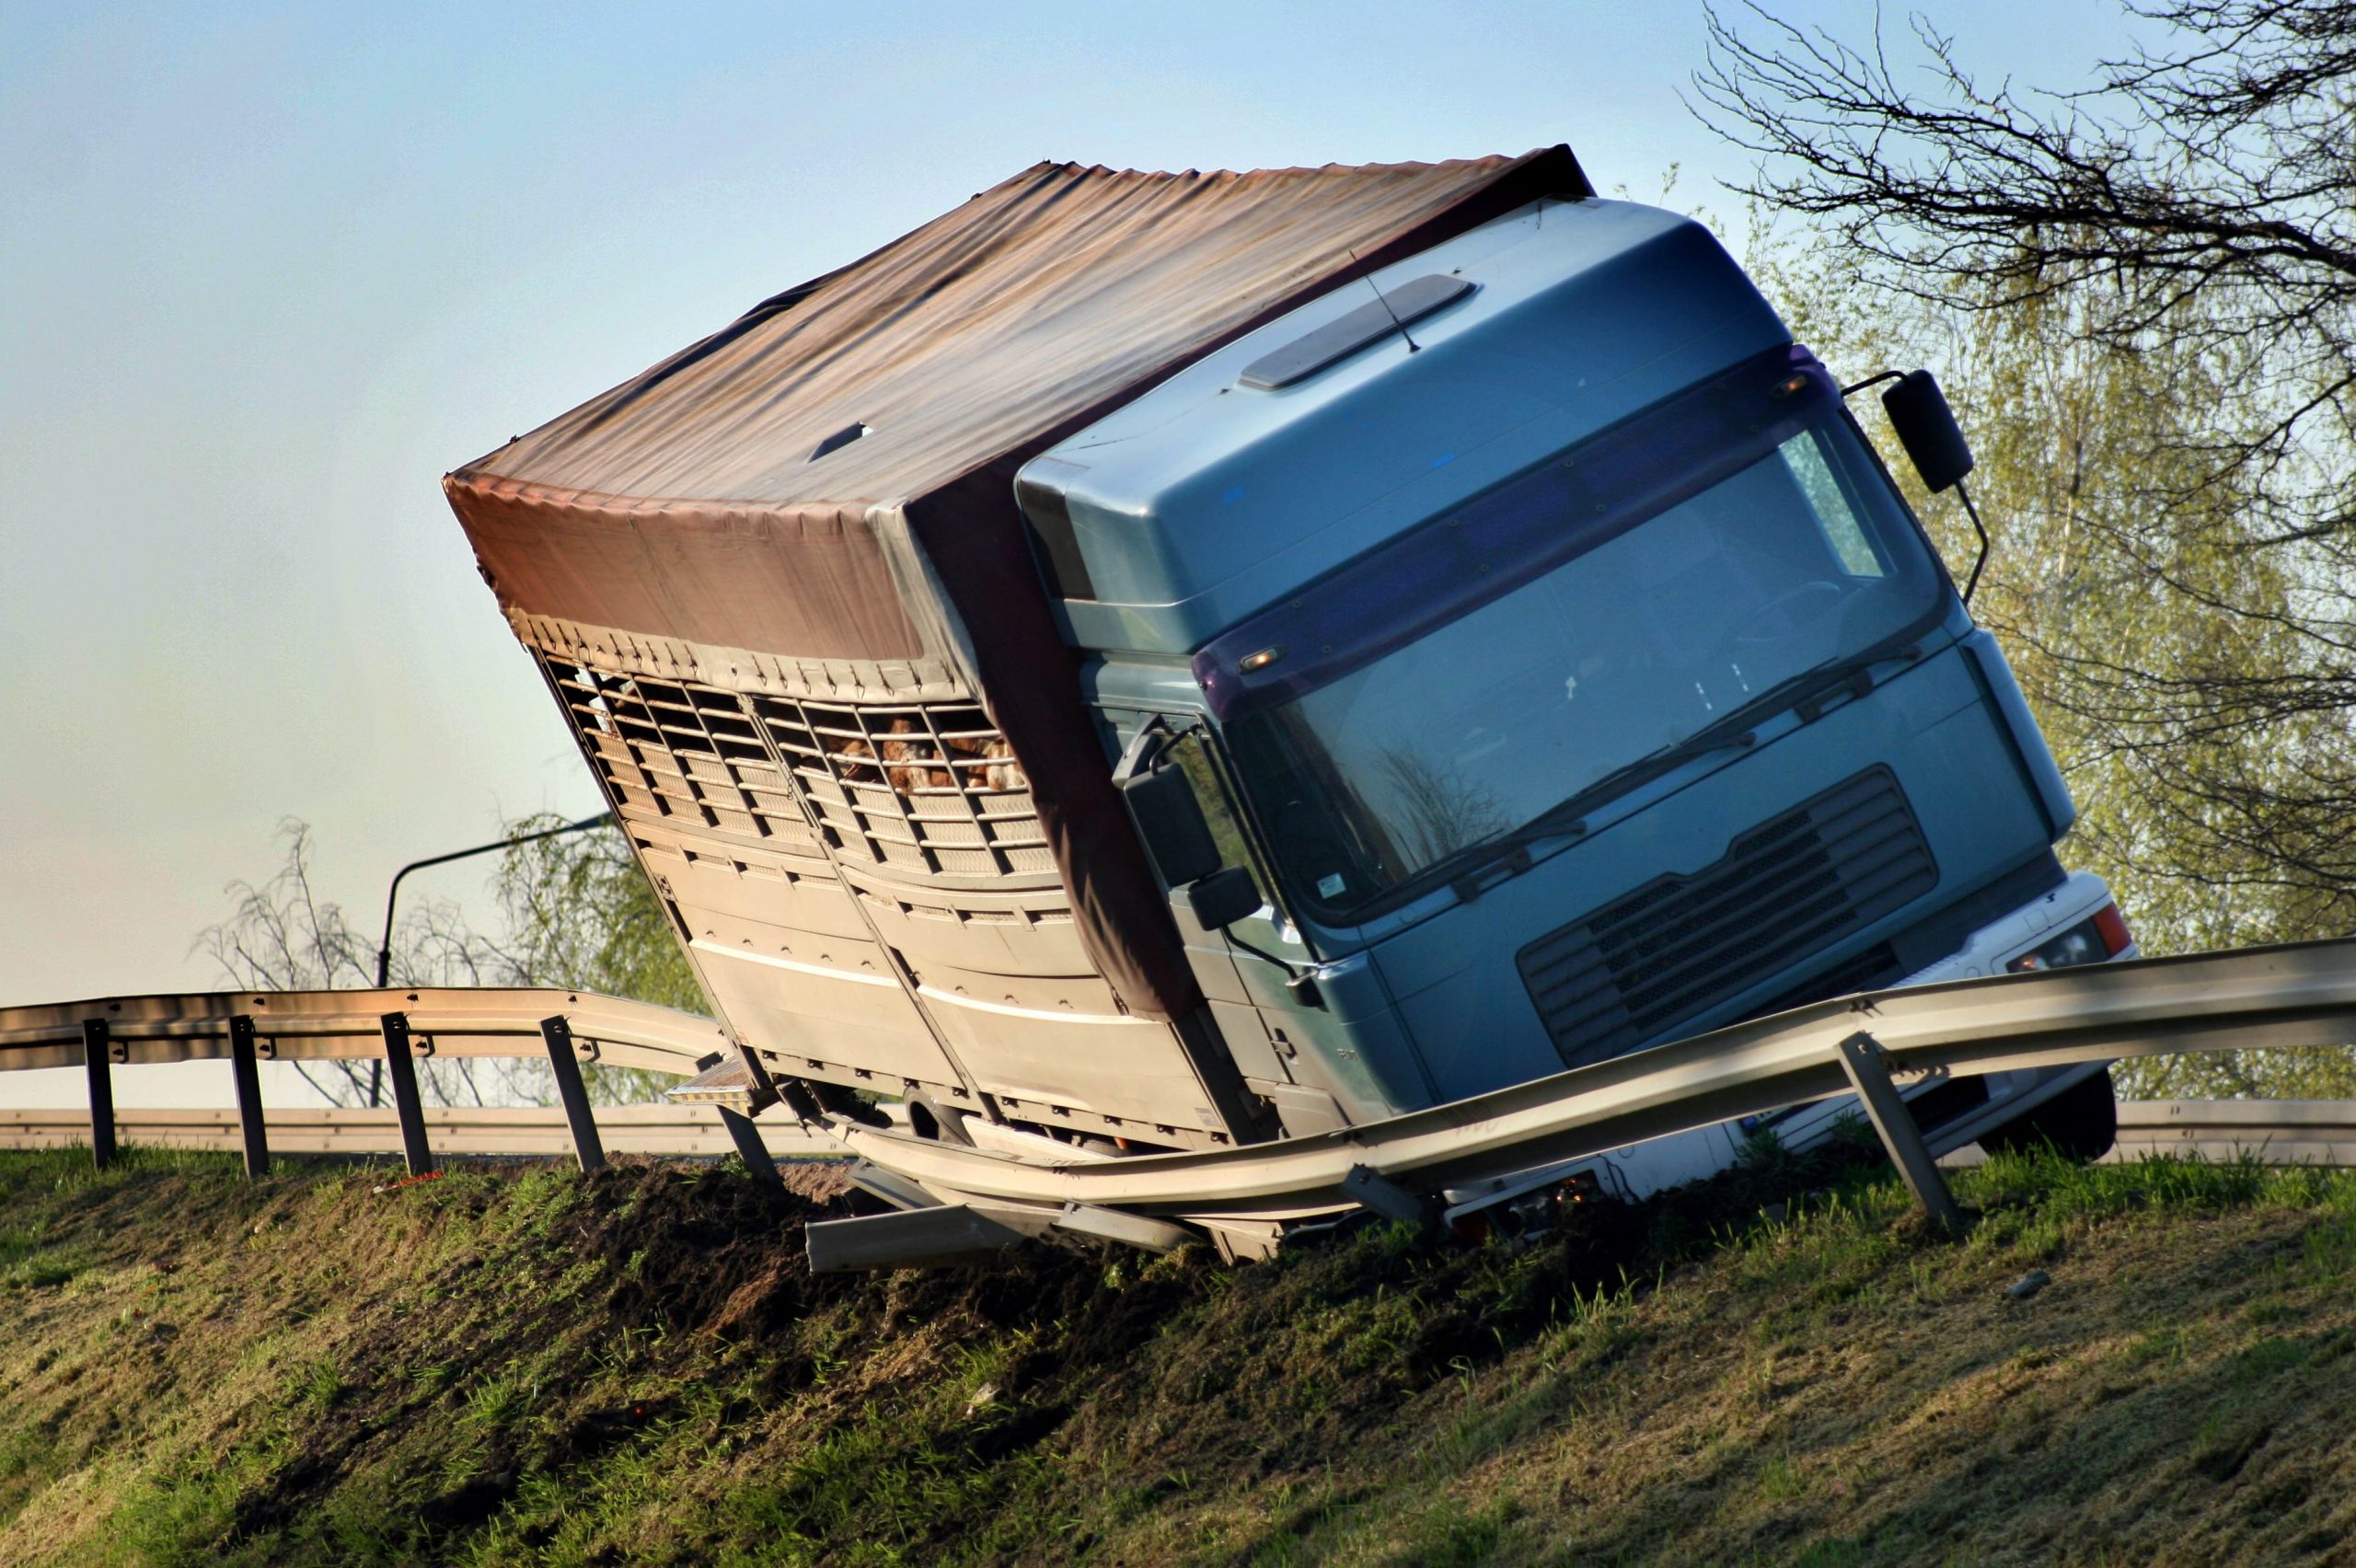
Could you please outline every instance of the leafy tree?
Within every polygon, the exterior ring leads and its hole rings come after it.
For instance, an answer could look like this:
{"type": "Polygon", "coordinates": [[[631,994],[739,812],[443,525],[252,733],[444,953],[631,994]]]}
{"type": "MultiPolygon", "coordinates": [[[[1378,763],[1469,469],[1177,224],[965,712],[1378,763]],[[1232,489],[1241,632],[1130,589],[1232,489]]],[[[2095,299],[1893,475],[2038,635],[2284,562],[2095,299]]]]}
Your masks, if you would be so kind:
{"type": "MultiPolygon", "coordinates": [[[[2333,929],[2309,890],[2274,877],[2259,857],[2222,848],[2213,801],[2228,781],[2272,777],[2345,746],[2345,737],[2317,726],[2223,727],[2204,733],[2119,723],[2113,702],[2132,700],[2139,671],[2154,666],[2207,669],[2218,680],[2257,678],[2299,656],[2299,641],[2275,619],[2223,614],[2213,606],[2231,594],[2290,596],[2279,562],[2240,546],[2230,487],[2209,486],[2166,508],[2151,504],[2155,482],[2167,479],[2150,432],[2196,418],[2222,394],[2191,351],[2118,352],[2053,319],[2065,302],[2026,302],[2006,312],[1969,315],[1883,293],[1842,264],[1839,249],[1788,241],[1756,241],[1752,267],[1800,338],[1846,375],[1893,365],[1934,364],[1975,445],[1974,484],[1994,548],[1972,610],[2002,640],[2070,781],[2082,818],[2062,856],[2108,879],[2148,952],[2187,951],[2304,938],[2333,929]],[[2174,581],[2201,585],[2197,599],[2156,585],[2147,561],[2156,554],[2174,581]]],[[[2344,1094],[2356,1088],[2356,1063],[2337,1052],[2186,1056],[2131,1063],[2119,1070],[2128,1091],[2146,1097],[2344,1094]]],[[[1923,493],[1878,413],[1861,398],[1860,418],[1960,579],[1978,548],[1957,502],[1923,493]]]]}
{"type": "MultiPolygon", "coordinates": [[[[590,990],[700,1013],[709,1008],[677,940],[672,922],[619,829],[609,826],[525,842],[523,836],[562,823],[561,817],[545,813],[508,824],[509,845],[496,878],[505,929],[496,951],[514,984],[590,990]]],[[[616,1102],[655,1099],[674,1081],[661,1073],[590,1064],[587,1070],[594,1093],[616,1102]]]]}

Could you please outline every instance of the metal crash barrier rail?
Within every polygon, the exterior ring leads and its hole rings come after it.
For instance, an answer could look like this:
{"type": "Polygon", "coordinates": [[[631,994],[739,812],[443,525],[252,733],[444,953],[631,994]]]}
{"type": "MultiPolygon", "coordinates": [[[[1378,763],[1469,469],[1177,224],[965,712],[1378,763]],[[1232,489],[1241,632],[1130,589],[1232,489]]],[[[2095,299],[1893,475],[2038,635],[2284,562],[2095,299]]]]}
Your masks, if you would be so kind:
{"type": "MultiPolygon", "coordinates": [[[[1045,1223],[1083,1229],[1094,1215],[1116,1212],[1184,1221],[1241,1247],[1257,1245],[1272,1224],[1364,1205],[1404,1217],[1427,1208],[1435,1196],[1655,1138],[1922,1074],[1962,1076],[2178,1052],[2336,1045],[2356,1041],[2356,940],[2339,940],[1950,982],[1831,1000],[1374,1124],[1270,1146],[1118,1159],[1035,1164],[849,1124],[833,1131],[866,1158],[1020,1230],[1045,1223]]],[[[1934,1210],[1944,1192],[1909,1117],[1878,1115],[1869,1094],[1865,1106],[1901,1170],[1934,1210]]],[[[814,1262],[834,1242],[826,1231],[870,1222],[840,1221],[811,1227],[814,1262]]]]}
{"type": "MultiPolygon", "coordinates": [[[[0,1009],[0,1070],[80,1066],[87,1075],[89,1114],[80,1124],[101,1168],[112,1159],[118,1131],[161,1134],[150,1140],[203,1147],[230,1113],[122,1112],[113,1109],[112,1066],[225,1059],[231,1063],[237,1101],[235,1128],[249,1175],[266,1171],[273,1136],[283,1152],[401,1152],[412,1175],[433,1170],[437,1142],[449,1154],[530,1152],[560,1137],[584,1170],[603,1165],[606,1133],[619,1135],[623,1148],[642,1149],[641,1128],[677,1124],[686,1108],[607,1109],[602,1129],[587,1098],[580,1065],[595,1061],[689,1078],[733,1049],[721,1027],[709,1019],[629,1000],[555,989],[401,988],[359,991],[191,993],[105,998],[0,1009]],[[549,1064],[561,1105],[548,1112],[423,1106],[415,1067],[419,1058],[544,1056],[549,1064]],[[260,1095],[259,1062],[381,1059],[395,1103],[389,1111],[265,1112],[260,1095]]],[[[770,1152],[748,1116],[718,1104],[718,1129],[757,1175],[777,1176],[770,1152]]],[[[792,1153],[841,1153],[840,1146],[817,1131],[793,1136],[792,1153]]],[[[26,1142],[40,1142],[35,1112],[0,1113],[26,1142]]]]}
{"type": "MultiPolygon", "coordinates": [[[[2132,1159],[2148,1155],[2188,1155],[2218,1161],[2249,1154],[2269,1163],[2356,1167],[2356,1101],[2183,1101],[2119,1102],[2117,1147],[2107,1160],[2132,1159]]],[[[423,1113],[432,1147],[439,1157],[571,1157],[574,1151],[569,1122],[561,1107],[489,1108],[427,1106],[423,1113]]],[[[735,1147],[723,1126],[698,1107],[657,1104],[601,1106],[595,1114],[601,1141],[607,1154],[710,1158],[733,1152],[735,1147]]],[[[283,1154],[383,1155],[402,1152],[400,1132],[392,1108],[274,1108],[268,1113],[270,1148],[283,1154]]],[[[118,1137],[143,1146],[235,1153],[242,1147],[239,1112],[229,1108],[116,1108],[118,1137]]],[[[53,1108],[0,1109],[0,1148],[60,1148],[87,1146],[91,1128],[87,1111],[53,1108]]],[[[764,1144],[779,1158],[825,1158],[847,1153],[840,1142],[824,1135],[772,1126],[763,1131],[764,1144]]]]}
{"type": "MultiPolygon", "coordinates": [[[[1854,1091],[1902,1173],[1935,1215],[1946,1190],[1891,1083],[1928,1075],[1964,1076],[2176,1052],[2334,1045],[2356,1042],[2356,940],[2345,940],[1958,981],[1828,1001],[1388,1121],[1305,1138],[1199,1152],[1092,1157],[1044,1137],[991,1128],[987,1148],[821,1117],[814,1129],[865,1158],[861,1185],[902,1212],[809,1226],[813,1267],[869,1267],[970,1256],[1015,1237],[1061,1230],[1165,1248],[1204,1232],[1234,1255],[1267,1251],[1283,1224],[1367,1208],[1404,1218],[1429,1216],[1436,1198],[1657,1137],[1854,1091]]],[[[235,1055],[239,1015],[249,1019],[257,1055],[359,1056],[424,1048],[458,1054],[525,1055],[537,1034],[555,1065],[566,1055],[549,1021],[623,1065],[692,1074],[729,1043],[710,1020],[579,993],[422,991],[149,997],[0,1011],[0,1065],[49,1066],[235,1055]]],[[[93,1067],[94,1123],[104,1073],[93,1067]]]]}
{"type": "Polygon", "coordinates": [[[2129,1101],[2120,1103],[2118,1143],[2110,1159],[2130,1159],[2150,1155],[2193,1157],[2214,1161],[2251,1156],[2271,1165],[2306,1164],[2331,1167],[2356,1167],[2356,1101],[2129,1101]]]}
{"type": "MultiPolygon", "coordinates": [[[[571,1124],[562,1107],[427,1106],[422,1113],[428,1140],[436,1159],[505,1157],[574,1159],[577,1152],[571,1124]]],[[[604,1154],[715,1159],[738,1149],[726,1128],[706,1106],[631,1104],[596,1107],[594,1122],[604,1154]]],[[[404,1152],[397,1110],[342,1107],[271,1108],[267,1113],[267,1144],[271,1155],[379,1156],[404,1152]]],[[[244,1147],[239,1112],[225,1107],[117,1108],[114,1118],[119,1139],[144,1147],[237,1153],[244,1147]]],[[[59,1148],[90,1144],[90,1123],[86,1111],[62,1108],[0,1109],[0,1148],[59,1148]]],[[[781,1159],[843,1157],[843,1146],[824,1135],[764,1125],[761,1137],[769,1154],[781,1159]]]]}

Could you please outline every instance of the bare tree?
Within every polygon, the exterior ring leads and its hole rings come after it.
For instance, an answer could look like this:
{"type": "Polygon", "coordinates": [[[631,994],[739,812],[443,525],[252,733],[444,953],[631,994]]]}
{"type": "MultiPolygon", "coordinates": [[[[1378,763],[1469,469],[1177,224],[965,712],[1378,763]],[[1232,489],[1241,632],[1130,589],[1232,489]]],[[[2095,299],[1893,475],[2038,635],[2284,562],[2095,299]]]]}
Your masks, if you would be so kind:
{"type": "MultiPolygon", "coordinates": [[[[397,986],[512,986],[591,990],[700,1012],[706,1004],[667,919],[622,835],[610,827],[552,837],[531,836],[563,821],[546,814],[511,821],[495,883],[501,916],[495,934],[478,931],[446,900],[414,904],[391,939],[390,979],[397,986]]],[[[339,905],[320,899],[311,879],[312,835],[306,824],[290,818],[280,825],[285,852],[279,870],[262,883],[233,882],[231,917],[200,933],[195,947],[212,956],[234,986],[271,991],[373,987],[377,937],[354,930],[339,905]]],[[[532,1060],[435,1059],[421,1063],[421,1089],[441,1103],[551,1102],[554,1091],[544,1065],[532,1060]]],[[[381,1061],[336,1061],[292,1064],[330,1102],[378,1106],[385,1098],[381,1061]]],[[[664,1075],[589,1063],[584,1073],[592,1097],[608,1104],[655,1100],[671,1080],[664,1075]]]]}
{"type": "Polygon", "coordinates": [[[1381,813],[1411,865],[1425,866],[1510,828],[1514,824],[1496,793],[1468,780],[1412,746],[1387,746],[1380,755],[1380,775],[1389,797],[1389,809],[1381,813]]]}
{"type": "MultiPolygon", "coordinates": [[[[193,948],[213,957],[233,986],[260,990],[306,990],[374,987],[376,939],[352,928],[340,905],[320,899],[312,879],[312,836],[307,824],[289,817],[279,827],[286,850],[280,870],[262,883],[237,881],[227,887],[235,907],[229,917],[200,932],[193,948]]],[[[398,986],[516,984],[513,967],[496,945],[472,932],[453,905],[428,901],[405,918],[392,943],[391,979],[398,986]]],[[[422,1062],[421,1086],[427,1096],[445,1104],[482,1104],[491,1097],[537,1102],[550,1097],[533,1073],[468,1058],[422,1062]]],[[[290,1065],[331,1103],[379,1106],[385,1096],[382,1062],[336,1059],[290,1065]]]]}
{"type": "Polygon", "coordinates": [[[2126,13],[2158,41],[2103,64],[2092,83],[2039,89],[1981,84],[1963,66],[1956,41],[1917,18],[1900,66],[1879,36],[1854,46],[1757,10],[1741,26],[1713,14],[1710,63],[1695,82],[1703,119],[1762,158],[1748,194],[1828,231],[1875,287],[1964,320],[2035,310],[2055,333],[2117,356],[2165,354],[2184,374],[2110,434],[2111,488],[2131,505],[2062,509],[2062,525],[2115,568],[2114,586],[2188,613],[2153,618],[2108,646],[2064,635],[2052,614],[2023,628],[2048,669],[2039,698],[2083,730],[2091,757],[2117,763],[2168,813],[2169,864],[2143,866],[2227,899],[2258,889],[2293,917],[2275,936],[2338,934],[2356,928],[2356,6],[2336,0],[2149,0],[2126,13]]]}
{"type": "Polygon", "coordinates": [[[1713,12],[1710,63],[1695,81],[1706,123],[1765,158],[1747,193],[1775,207],[1831,221],[1847,244],[1886,268],[1891,284],[1944,298],[1957,278],[2001,281],[1977,306],[1987,310],[2101,281],[2112,303],[2090,329],[2127,344],[2154,330],[2195,331],[2222,341],[2266,340],[2274,375],[2300,389],[2268,441],[2220,455],[2261,461],[2317,416],[2347,428],[2333,402],[2356,384],[2349,321],[2356,279],[2356,5],[2343,0],[2159,0],[2129,13],[2165,30],[2178,47],[2106,63],[2096,84],[2066,91],[1984,88],[1958,63],[1953,40],[1915,20],[1923,92],[1900,83],[1877,35],[1866,52],[1753,9],[1769,41],[1756,42],[1713,12]],[[2197,296],[2208,306],[2192,319],[2177,312],[2197,296]]]}

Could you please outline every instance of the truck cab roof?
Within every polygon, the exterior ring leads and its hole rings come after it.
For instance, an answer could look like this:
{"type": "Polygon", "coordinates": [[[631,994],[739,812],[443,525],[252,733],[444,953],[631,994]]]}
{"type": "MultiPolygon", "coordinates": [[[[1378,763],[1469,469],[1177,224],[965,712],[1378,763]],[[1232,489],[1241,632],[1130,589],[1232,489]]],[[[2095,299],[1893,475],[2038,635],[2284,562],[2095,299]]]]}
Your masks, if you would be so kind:
{"type": "Polygon", "coordinates": [[[1184,655],[1242,617],[1415,525],[1728,364],[1791,340],[1785,327],[1714,237],[1692,220],[1644,205],[1594,200],[1538,202],[1329,293],[1206,356],[1025,465],[1015,483],[1068,640],[1080,649],[1184,655]]]}

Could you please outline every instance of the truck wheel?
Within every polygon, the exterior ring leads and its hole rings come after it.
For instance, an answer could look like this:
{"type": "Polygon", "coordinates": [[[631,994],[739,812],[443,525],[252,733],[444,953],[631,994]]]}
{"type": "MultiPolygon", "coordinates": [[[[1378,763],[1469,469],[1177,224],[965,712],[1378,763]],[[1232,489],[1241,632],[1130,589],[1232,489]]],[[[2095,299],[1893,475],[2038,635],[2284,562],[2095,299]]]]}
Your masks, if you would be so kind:
{"type": "Polygon", "coordinates": [[[2060,1094],[1986,1135],[1980,1141],[1989,1152],[2027,1153],[2047,1147],[2073,1160],[2091,1161],[2108,1152],[2116,1142],[2118,1117],[2115,1091],[2108,1069],[2069,1087],[2060,1094]]]}

